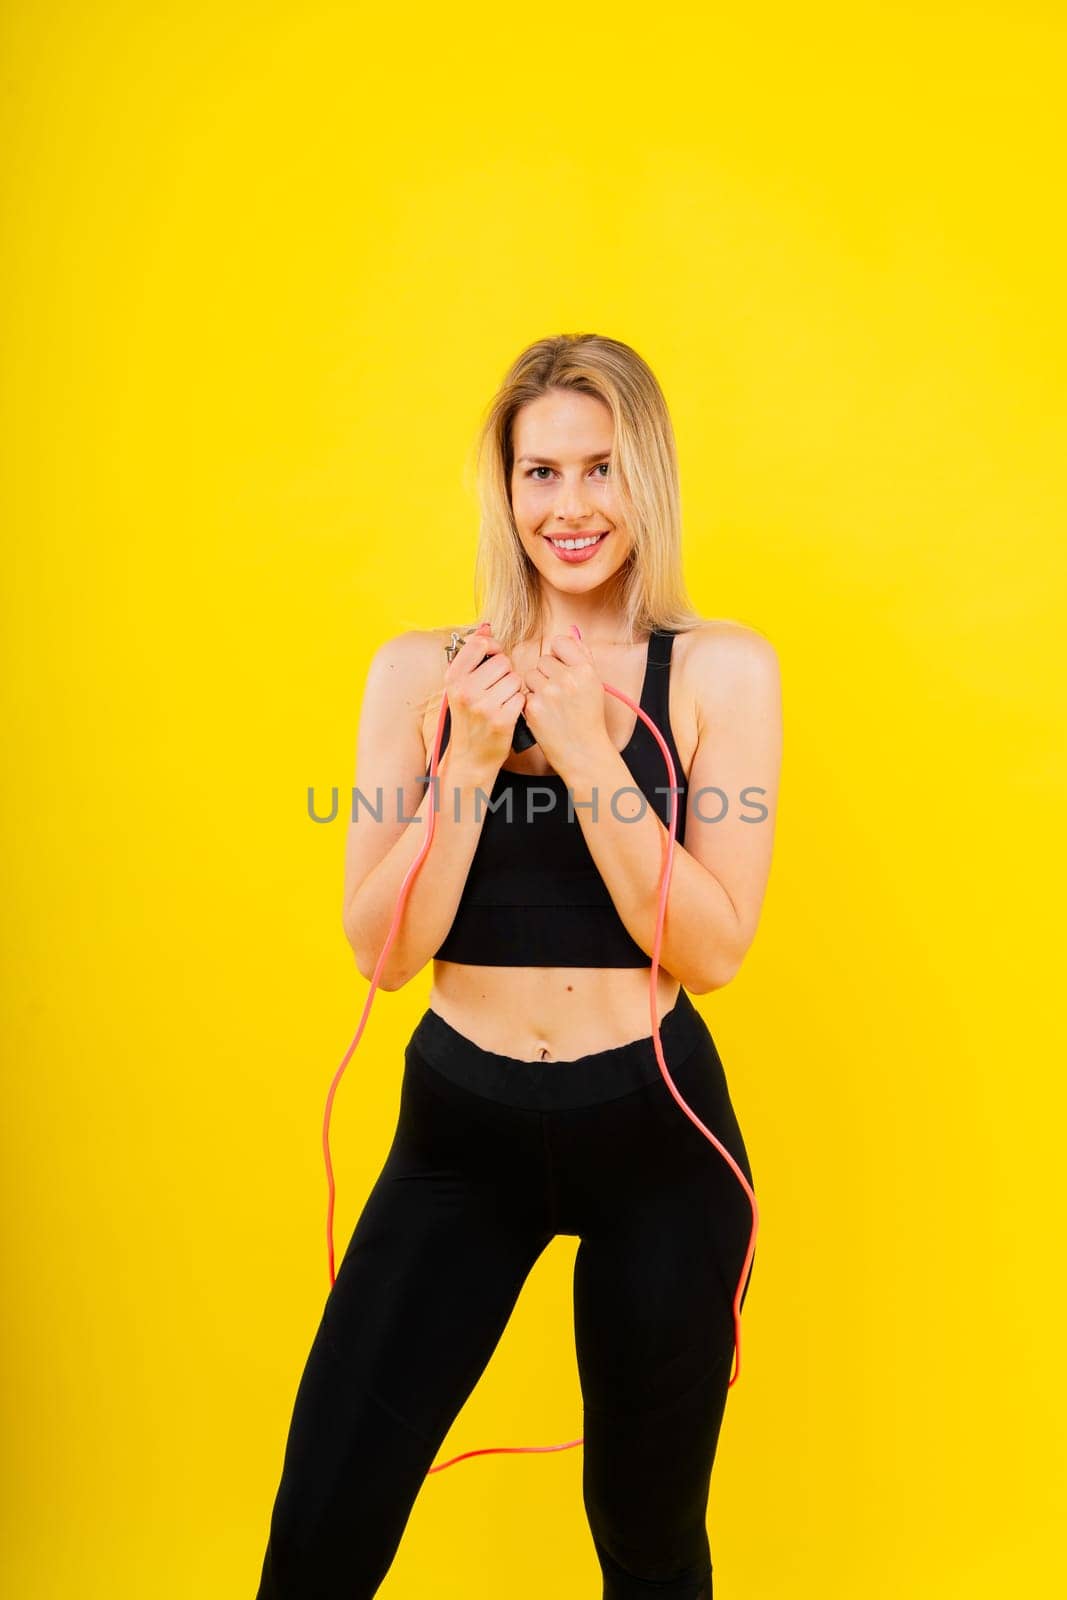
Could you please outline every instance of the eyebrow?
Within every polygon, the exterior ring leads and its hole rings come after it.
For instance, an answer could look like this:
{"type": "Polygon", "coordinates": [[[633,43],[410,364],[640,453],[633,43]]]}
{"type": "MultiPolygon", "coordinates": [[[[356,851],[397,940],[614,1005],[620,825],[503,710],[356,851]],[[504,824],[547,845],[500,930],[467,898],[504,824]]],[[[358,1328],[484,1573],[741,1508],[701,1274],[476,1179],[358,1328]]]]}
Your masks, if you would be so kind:
{"type": "MultiPolygon", "coordinates": [[[[518,458],[517,465],[526,462],[538,465],[557,466],[561,463],[549,458],[542,458],[525,455],[518,458]]],[[[583,459],[583,464],[591,464],[609,457],[611,453],[610,449],[587,456],[583,459]]]]}

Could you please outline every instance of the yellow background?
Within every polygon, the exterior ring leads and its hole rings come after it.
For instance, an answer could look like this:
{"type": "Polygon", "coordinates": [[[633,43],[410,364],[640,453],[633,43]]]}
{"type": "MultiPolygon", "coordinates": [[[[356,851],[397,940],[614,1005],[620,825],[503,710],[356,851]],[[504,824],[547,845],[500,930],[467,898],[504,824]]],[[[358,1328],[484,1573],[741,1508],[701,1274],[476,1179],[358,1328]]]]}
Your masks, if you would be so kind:
{"type": "MultiPolygon", "coordinates": [[[[546,333],[596,330],[633,343],[657,372],[673,412],[682,460],[687,576],[699,609],[764,630],[782,661],[786,733],[776,857],[760,935],[737,981],[698,1003],[719,1044],[758,1183],[762,1222],[739,1380],[729,1399],[708,1509],[718,1600],[938,1600],[1061,1593],[1064,1580],[1063,1178],[1064,420],[1062,10],[1050,4],[678,6],[397,8],[311,3],[23,4],[3,21],[3,509],[6,610],[3,1589],[13,1596],[253,1597],[296,1384],[327,1292],[322,1109],[368,992],[340,930],[343,827],[310,822],[306,789],[351,786],[356,722],[370,652],[400,629],[472,621],[476,516],[468,459],[480,411],[516,352],[546,333]]],[[[426,1481],[382,1600],[600,1595],[574,1451],[476,1457],[426,1481]]],[[[559,1238],[536,1266],[496,1355],[441,1451],[572,1439],[582,1431],[569,1296],[575,1240],[559,1238]]],[[[426,1002],[430,973],[378,997],[333,1106],[337,1260],[384,1158],[395,1122],[403,1045],[426,1002]]]]}

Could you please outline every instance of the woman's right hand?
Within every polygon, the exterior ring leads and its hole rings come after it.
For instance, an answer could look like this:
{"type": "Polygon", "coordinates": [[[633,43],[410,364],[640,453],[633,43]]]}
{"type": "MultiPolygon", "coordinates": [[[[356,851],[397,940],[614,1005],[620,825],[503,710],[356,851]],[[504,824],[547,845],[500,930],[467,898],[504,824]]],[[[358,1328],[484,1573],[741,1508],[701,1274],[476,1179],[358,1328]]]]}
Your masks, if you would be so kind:
{"type": "Polygon", "coordinates": [[[443,687],[449,703],[451,725],[447,750],[453,752],[451,764],[494,778],[512,747],[515,725],[525,705],[524,683],[500,645],[492,636],[490,624],[483,624],[469,636],[446,668],[443,687]]]}

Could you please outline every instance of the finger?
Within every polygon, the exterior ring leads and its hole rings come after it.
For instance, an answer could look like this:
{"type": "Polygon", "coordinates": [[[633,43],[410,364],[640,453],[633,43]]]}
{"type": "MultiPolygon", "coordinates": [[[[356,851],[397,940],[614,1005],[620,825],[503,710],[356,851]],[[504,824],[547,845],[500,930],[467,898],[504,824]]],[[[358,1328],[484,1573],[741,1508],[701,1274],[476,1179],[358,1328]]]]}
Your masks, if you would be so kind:
{"type": "Polygon", "coordinates": [[[482,657],[499,653],[503,647],[493,636],[488,625],[484,625],[484,632],[482,627],[471,632],[467,636],[461,651],[465,651],[476,661],[480,661],[482,657]]]}
{"type": "Polygon", "coordinates": [[[561,634],[552,637],[549,641],[552,654],[561,661],[567,664],[574,665],[581,661],[588,659],[588,652],[585,646],[580,644],[570,635],[561,634]]]}
{"type": "Polygon", "coordinates": [[[529,682],[538,679],[542,683],[546,683],[559,670],[561,663],[550,656],[544,655],[529,669],[527,676],[529,682]]]}
{"type": "Polygon", "coordinates": [[[508,658],[502,650],[496,650],[471,670],[470,681],[483,691],[490,689],[515,671],[508,658]]]}

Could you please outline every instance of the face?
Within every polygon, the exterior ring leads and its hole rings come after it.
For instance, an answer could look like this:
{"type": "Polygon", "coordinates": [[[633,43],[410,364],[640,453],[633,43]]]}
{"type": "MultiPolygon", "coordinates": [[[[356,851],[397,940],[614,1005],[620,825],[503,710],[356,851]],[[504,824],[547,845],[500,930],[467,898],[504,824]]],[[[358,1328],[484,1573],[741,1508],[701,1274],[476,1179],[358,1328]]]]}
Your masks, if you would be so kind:
{"type": "Polygon", "coordinates": [[[522,544],[543,580],[568,595],[583,595],[596,590],[620,570],[632,550],[632,542],[614,486],[612,452],[614,425],[610,408],[598,398],[571,391],[552,391],[523,406],[513,421],[512,510],[522,544]],[[553,539],[580,539],[592,534],[603,535],[596,543],[574,549],[561,548],[553,539]]]}

